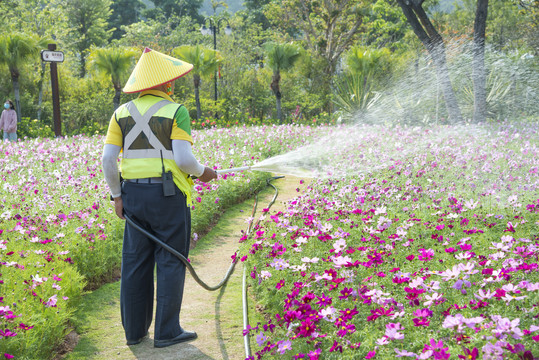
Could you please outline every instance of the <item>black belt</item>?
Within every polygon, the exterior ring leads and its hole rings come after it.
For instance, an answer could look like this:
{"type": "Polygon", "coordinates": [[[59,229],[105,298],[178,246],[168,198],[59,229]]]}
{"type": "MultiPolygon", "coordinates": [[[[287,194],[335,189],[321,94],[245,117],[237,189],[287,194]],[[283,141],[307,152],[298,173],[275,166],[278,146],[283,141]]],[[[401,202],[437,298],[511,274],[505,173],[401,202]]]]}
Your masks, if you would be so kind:
{"type": "Polygon", "coordinates": [[[153,177],[149,178],[131,179],[126,179],[125,181],[133,183],[144,184],[151,184],[162,183],[162,179],[159,177],[153,177]]]}

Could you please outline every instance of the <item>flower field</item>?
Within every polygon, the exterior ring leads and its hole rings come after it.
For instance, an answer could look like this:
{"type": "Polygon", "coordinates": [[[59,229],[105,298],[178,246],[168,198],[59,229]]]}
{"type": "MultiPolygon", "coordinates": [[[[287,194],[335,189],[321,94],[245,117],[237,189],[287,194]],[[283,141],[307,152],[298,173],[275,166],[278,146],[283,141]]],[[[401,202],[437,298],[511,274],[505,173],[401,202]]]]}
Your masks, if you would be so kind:
{"type": "MultiPolygon", "coordinates": [[[[323,144],[327,159],[318,162],[318,176],[302,194],[287,204],[286,211],[264,214],[259,224],[251,234],[242,238],[241,259],[249,269],[252,288],[257,302],[263,306],[264,321],[253,325],[247,330],[254,341],[253,359],[279,358],[288,359],[529,359],[539,358],[539,128],[535,125],[476,127],[438,127],[426,129],[386,129],[377,127],[333,130],[332,139],[323,144]]],[[[307,162],[314,164],[315,156],[307,162]]]]}
{"type": "MultiPolygon", "coordinates": [[[[120,265],[123,224],[113,213],[113,207],[109,200],[109,193],[101,172],[101,156],[103,137],[76,136],[62,139],[25,139],[16,143],[0,142],[0,313],[0,358],[33,359],[46,359],[54,357],[55,348],[63,341],[71,316],[86,288],[93,288],[110,279],[120,265]]],[[[303,126],[284,126],[278,128],[269,126],[248,128],[212,129],[194,133],[196,155],[201,162],[220,168],[248,165],[308,141],[322,130],[303,126]]],[[[196,181],[193,212],[193,237],[206,232],[219,213],[231,205],[246,198],[265,184],[267,173],[247,172],[240,174],[225,174],[218,181],[207,184],[196,181]]]]}

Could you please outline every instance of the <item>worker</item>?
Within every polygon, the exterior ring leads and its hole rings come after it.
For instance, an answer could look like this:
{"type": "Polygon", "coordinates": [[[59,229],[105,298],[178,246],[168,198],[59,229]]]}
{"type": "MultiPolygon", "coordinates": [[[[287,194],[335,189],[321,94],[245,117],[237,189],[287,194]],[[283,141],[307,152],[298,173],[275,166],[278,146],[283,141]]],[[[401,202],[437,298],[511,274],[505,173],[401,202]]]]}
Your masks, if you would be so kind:
{"type": "MultiPolygon", "coordinates": [[[[210,167],[201,165],[192,153],[193,138],[191,134],[189,113],[185,106],[175,103],[170,96],[174,90],[174,81],[190,72],[193,65],[146,47],[123,90],[126,93],[140,93],[137,98],[120,106],[111,117],[102,156],[104,177],[111,191],[116,215],[123,220],[126,215],[187,258],[190,246],[191,226],[190,206],[191,202],[192,174],[204,183],[217,178],[217,173],[210,167]],[[122,155],[120,166],[122,182],[119,175],[117,161],[121,151],[122,155]]],[[[124,232],[122,252],[120,301],[122,323],[128,345],[136,345],[146,338],[152,321],[154,292],[154,266],[157,278],[154,347],[160,348],[196,339],[198,334],[183,329],[180,324],[180,316],[186,269],[181,261],[126,222],[124,232]]]]}

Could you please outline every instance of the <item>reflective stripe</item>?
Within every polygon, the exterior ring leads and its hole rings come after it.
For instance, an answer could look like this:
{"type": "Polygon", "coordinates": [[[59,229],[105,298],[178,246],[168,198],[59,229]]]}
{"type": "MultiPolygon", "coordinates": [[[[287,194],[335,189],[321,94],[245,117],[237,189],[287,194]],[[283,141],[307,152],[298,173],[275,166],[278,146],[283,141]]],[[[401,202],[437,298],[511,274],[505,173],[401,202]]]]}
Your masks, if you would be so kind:
{"type": "Polygon", "coordinates": [[[162,107],[173,103],[167,100],[162,100],[152,105],[142,116],[133,101],[126,104],[126,107],[135,123],[134,127],[126,134],[123,149],[124,149],[123,158],[128,159],[157,158],[161,158],[162,153],[163,158],[173,160],[174,158],[172,150],[167,150],[164,146],[154,134],[150,128],[149,122],[153,115],[159,111],[162,107]],[[148,139],[149,144],[154,148],[152,149],[129,149],[132,144],[141,133],[144,133],[148,139]]]}

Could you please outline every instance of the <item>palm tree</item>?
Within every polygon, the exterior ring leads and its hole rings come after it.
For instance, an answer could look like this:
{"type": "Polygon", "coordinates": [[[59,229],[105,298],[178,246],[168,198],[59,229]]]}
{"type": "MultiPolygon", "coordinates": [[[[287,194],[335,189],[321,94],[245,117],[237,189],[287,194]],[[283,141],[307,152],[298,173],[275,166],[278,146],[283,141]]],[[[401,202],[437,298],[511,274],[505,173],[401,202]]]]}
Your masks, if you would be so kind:
{"type": "Polygon", "coordinates": [[[123,86],[129,75],[134,59],[138,52],[130,48],[99,48],[92,50],[90,57],[90,61],[93,67],[106,76],[110,76],[115,92],[113,101],[114,111],[118,108],[120,104],[121,93],[123,86]]]}
{"type": "Polygon", "coordinates": [[[39,53],[39,47],[37,42],[34,37],[21,33],[8,33],[0,36],[0,64],[4,64],[8,66],[10,73],[13,86],[18,121],[22,120],[21,119],[20,94],[19,82],[20,72],[20,67],[26,62],[35,57],[36,61],[39,53]]]}
{"type": "Polygon", "coordinates": [[[282,44],[270,42],[265,44],[264,47],[266,54],[268,66],[273,70],[272,80],[270,87],[275,95],[276,99],[277,116],[281,125],[283,121],[282,117],[281,100],[282,94],[281,94],[279,85],[281,78],[281,71],[286,71],[292,68],[301,55],[300,48],[292,43],[282,43],[282,44]]]}
{"type": "Polygon", "coordinates": [[[391,65],[388,60],[391,56],[389,49],[385,48],[379,49],[371,48],[360,46],[352,47],[346,56],[346,62],[351,73],[363,79],[364,87],[372,85],[373,84],[367,84],[367,80],[379,81],[383,77],[388,78],[391,74],[391,65]]]}
{"type": "Polygon", "coordinates": [[[222,60],[218,52],[198,45],[184,45],[173,50],[173,54],[180,59],[192,64],[193,64],[193,71],[192,69],[195,93],[195,97],[197,112],[197,119],[200,119],[202,115],[201,111],[199,89],[201,81],[201,77],[206,78],[214,74],[222,60]]]}

